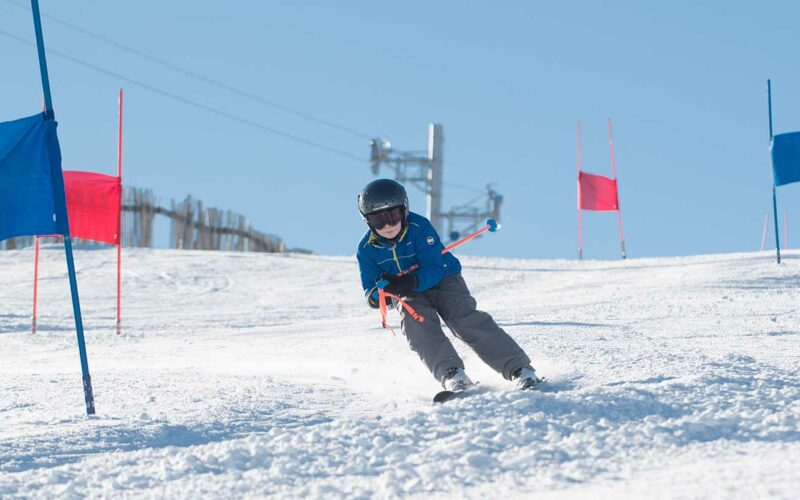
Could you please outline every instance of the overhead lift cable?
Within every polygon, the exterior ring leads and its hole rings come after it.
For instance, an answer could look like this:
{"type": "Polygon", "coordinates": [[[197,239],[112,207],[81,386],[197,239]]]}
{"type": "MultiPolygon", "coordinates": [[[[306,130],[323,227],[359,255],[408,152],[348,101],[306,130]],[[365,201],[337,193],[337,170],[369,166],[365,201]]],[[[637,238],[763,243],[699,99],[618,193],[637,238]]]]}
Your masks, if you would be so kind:
{"type": "MultiPolygon", "coordinates": [[[[350,134],[360,138],[370,140],[369,136],[347,127],[319,118],[238,88],[215,79],[203,75],[137,49],[115,41],[109,38],[86,29],[64,20],[48,14],[42,14],[42,16],[58,24],[119,49],[127,52],[174,71],[246,98],[272,107],[312,122],[350,134]]],[[[24,10],[30,10],[28,5],[12,0],[3,0],[8,3],[24,10]]]]}
{"type": "MultiPolygon", "coordinates": [[[[128,83],[191,106],[211,113],[282,137],[303,144],[361,162],[367,162],[365,158],[300,137],[274,128],[252,120],[202,103],[146,83],[103,68],[53,49],[47,49],[47,53],[69,61],[97,72],[112,76],[128,83]]],[[[0,34],[24,44],[35,47],[35,43],[0,29],[0,34]]]]}

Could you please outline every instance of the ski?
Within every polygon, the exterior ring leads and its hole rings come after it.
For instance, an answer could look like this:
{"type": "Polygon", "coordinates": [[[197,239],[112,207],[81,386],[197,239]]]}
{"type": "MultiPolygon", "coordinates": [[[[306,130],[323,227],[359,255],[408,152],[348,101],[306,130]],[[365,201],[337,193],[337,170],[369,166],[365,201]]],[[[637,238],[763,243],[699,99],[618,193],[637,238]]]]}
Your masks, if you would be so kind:
{"type": "Polygon", "coordinates": [[[435,394],[433,398],[433,403],[443,403],[454,399],[463,398],[479,392],[480,386],[480,382],[476,382],[465,389],[458,391],[443,390],[435,394]]]}
{"type": "Polygon", "coordinates": [[[467,389],[460,391],[454,391],[444,390],[437,393],[433,398],[433,403],[444,403],[451,400],[455,399],[462,398],[475,394],[476,391],[473,389],[467,389]]]}
{"type": "MultiPolygon", "coordinates": [[[[433,400],[434,403],[444,403],[451,400],[464,398],[474,395],[479,392],[479,384],[477,383],[467,389],[459,391],[454,391],[444,390],[439,392],[434,395],[433,400]]],[[[547,379],[546,377],[536,379],[535,383],[516,389],[522,391],[534,391],[539,389],[546,383],[547,379]]]]}

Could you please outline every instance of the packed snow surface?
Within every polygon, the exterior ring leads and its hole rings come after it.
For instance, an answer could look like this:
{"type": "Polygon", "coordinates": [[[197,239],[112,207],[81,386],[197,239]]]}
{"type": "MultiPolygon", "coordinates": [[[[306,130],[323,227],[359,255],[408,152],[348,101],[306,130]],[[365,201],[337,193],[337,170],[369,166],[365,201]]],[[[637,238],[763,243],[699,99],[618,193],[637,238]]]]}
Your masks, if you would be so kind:
{"type": "Polygon", "coordinates": [[[524,347],[549,383],[537,392],[518,392],[456,340],[470,376],[482,382],[479,394],[442,405],[430,403],[439,388],[401,336],[381,328],[379,315],[364,304],[354,258],[156,250],[123,251],[123,335],[115,335],[116,250],[78,250],[76,261],[97,416],[86,417],[63,249],[44,248],[40,271],[38,333],[31,334],[33,250],[0,251],[0,497],[319,497],[330,498],[441,497],[641,498],[798,497],[800,479],[800,252],[787,252],[780,267],[768,253],[604,261],[517,260],[462,257],[464,276],[481,307],[524,347]]]}

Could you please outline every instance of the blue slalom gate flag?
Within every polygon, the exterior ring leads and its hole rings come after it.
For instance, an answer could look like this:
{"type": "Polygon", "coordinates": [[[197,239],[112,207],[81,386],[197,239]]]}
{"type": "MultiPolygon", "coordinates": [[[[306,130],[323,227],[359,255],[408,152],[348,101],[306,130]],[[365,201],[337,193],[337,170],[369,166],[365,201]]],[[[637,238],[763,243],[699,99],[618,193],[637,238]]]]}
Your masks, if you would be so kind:
{"type": "Polygon", "coordinates": [[[800,132],[793,132],[774,135],[770,145],[773,173],[774,185],[776,187],[796,182],[800,182],[800,132]]]}
{"type": "Polygon", "coordinates": [[[62,213],[65,205],[60,149],[56,132],[57,123],[52,119],[46,120],[44,113],[0,124],[0,240],[22,235],[69,235],[66,215],[62,213]]]}

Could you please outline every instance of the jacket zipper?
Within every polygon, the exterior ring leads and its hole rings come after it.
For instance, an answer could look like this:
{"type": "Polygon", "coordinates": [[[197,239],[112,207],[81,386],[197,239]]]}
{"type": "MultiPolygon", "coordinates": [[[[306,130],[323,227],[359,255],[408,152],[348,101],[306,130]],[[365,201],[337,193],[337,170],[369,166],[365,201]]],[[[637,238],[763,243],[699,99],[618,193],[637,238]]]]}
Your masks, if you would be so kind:
{"type": "Polygon", "coordinates": [[[398,268],[398,272],[401,273],[403,272],[402,268],[399,262],[396,252],[396,243],[392,248],[392,255],[395,262],[398,268]]]}

